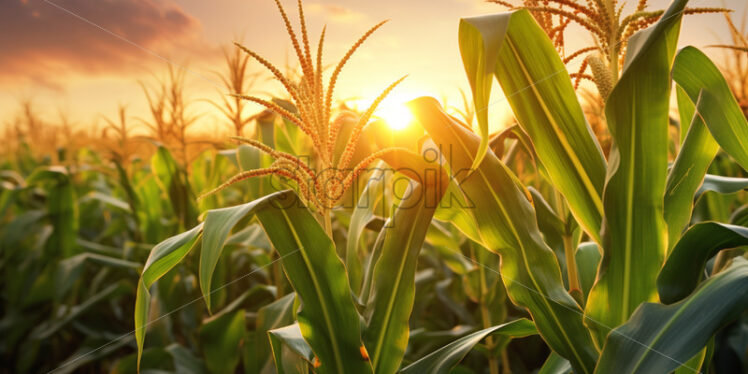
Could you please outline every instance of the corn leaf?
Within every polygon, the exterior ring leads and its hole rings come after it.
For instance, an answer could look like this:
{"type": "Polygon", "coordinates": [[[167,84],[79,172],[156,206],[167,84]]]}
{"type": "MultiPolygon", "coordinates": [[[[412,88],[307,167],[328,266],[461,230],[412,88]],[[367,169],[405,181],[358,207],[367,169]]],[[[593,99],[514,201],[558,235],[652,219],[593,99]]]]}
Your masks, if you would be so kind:
{"type": "MultiPolygon", "coordinates": [[[[712,135],[716,134],[723,138],[729,133],[736,132],[732,136],[739,136],[740,130],[748,128],[748,124],[725,79],[717,67],[705,54],[693,47],[685,47],[676,55],[672,72],[673,79],[678,85],[678,102],[682,120],[684,116],[692,115],[691,124],[688,128],[683,145],[668,176],[665,200],[665,215],[669,233],[669,249],[674,246],[675,242],[689,222],[693,205],[693,195],[703,179],[708,167],[718,151],[718,143],[712,135]]],[[[736,153],[739,157],[741,148],[723,139],[718,142],[730,153],[736,153]]]]}
{"type": "Polygon", "coordinates": [[[571,364],[565,359],[554,352],[551,353],[537,374],[568,374],[572,372],[571,364]]]}
{"type": "MultiPolygon", "coordinates": [[[[728,269],[709,279],[692,294],[680,302],[669,305],[646,303],[640,306],[628,322],[612,331],[608,337],[595,373],[602,374],[665,373],[673,371],[695,355],[706,346],[712,336],[719,328],[741,315],[748,307],[748,261],[738,257],[728,269]]],[[[698,371],[698,367],[691,370],[698,371]]]]}
{"type": "Polygon", "coordinates": [[[709,166],[716,155],[719,148],[704,123],[701,115],[694,115],[681,149],[667,177],[664,205],[664,212],[665,220],[668,226],[668,249],[672,249],[677,239],[690,222],[693,208],[694,194],[701,184],[709,166]]]}
{"type": "Polygon", "coordinates": [[[406,367],[400,372],[403,374],[417,374],[421,373],[442,374],[446,374],[464,358],[476,344],[489,335],[499,335],[509,337],[523,337],[538,334],[532,321],[525,319],[519,319],[514,321],[491,327],[472,333],[456,340],[440,348],[406,367]]]}
{"type": "Polygon", "coordinates": [[[160,278],[172,268],[182,261],[197,243],[202,230],[203,224],[202,223],[190,230],[167,239],[157,245],[152,249],[144,267],[139,281],[136,296],[134,321],[135,325],[135,334],[138,350],[138,368],[142,357],[145,337],[147,329],[150,301],[150,297],[149,288],[160,278]]]}
{"type": "Polygon", "coordinates": [[[236,224],[243,218],[263,205],[267,200],[263,199],[259,199],[249,203],[231,207],[212,210],[208,211],[205,216],[204,229],[199,265],[199,281],[201,290],[207,306],[210,311],[211,308],[211,283],[215,269],[219,259],[228,235],[236,224]]]}
{"type": "Polygon", "coordinates": [[[374,169],[374,171],[368,179],[359,199],[358,200],[351,216],[348,228],[348,235],[346,243],[346,251],[345,255],[346,267],[351,285],[353,290],[360,291],[363,277],[362,264],[359,255],[359,250],[361,237],[366,226],[375,216],[375,209],[378,207],[385,207],[382,201],[385,193],[384,189],[385,175],[384,164],[380,163],[374,169]]]}
{"type": "Polygon", "coordinates": [[[528,309],[540,333],[552,349],[569,360],[578,373],[591,373],[598,354],[582,321],[581,309],[564,288],[557,259],[551,249],[542,241],[533,207],[511,172],[492,152],[487,153],[477,168],[470,172],[480,142],[479,138],[442,111],[437,101],[432,98],[419,98],[408,104],[437,145],[448,152],[444,157],[449,162],[452,175],[456,179],[465,195],[475,202],[475,207],[469,210],[474,216],[484,246],[502,257],[500,272],[512,302],[528,309]]]}
{"type": "Polygon", "coordinates": [[[308,373],[307,367],[313,363],[314,357],[312,350],[303,337],[298,322],[294,324],[268,331],[268,335],[273,354],[277,374],[308,373]]]}
{"type": "Polygon", "coordinates": [[[496,76],[519,123],[532,140],[537,155],[554,186],[566,197],[571,211],[588,233],[598,241],[603,209],[601,198],[605,176],[605,161],[601,150],[586,120],[565,67],[548,37],[526,9],[512,13],[489,15],[462,19],[460,23],[459,38],[463,61],[473,92],[475,106],[482,139],[473,167],[477,166],[486,150],[485,144],[488,138],[487,109],[489,105],[492,75],[496,76]]]}
{"type": "Polygon", "coordinates": [[[669,256],[658,277],[657,281],[658,291],[662,302],[668,304],[676,302],[688,296],[697,286],[702,276],[707,261],[719,251],[725,249],[748,245],[748,228],[714,222],[703,222],[693,226],[686,231],[669,256]]]}
{"type": "Polygon", "coordinates": [[[395,373],[399,367],[407,346],[409,330],[409,319],[413,307],[415,294],[415,275],[418,257],[432,217],[443,192],[411,181],[410,189],[391,218],[385,224],[380,255],[374,268],[372,288],[367,307],[367,319],[368,323],[365,334],[366,345],[376,373],[395,373]]]}
{"type": "Polygon", "coordinates": [[[709,174],[704,176],[703,182],[696,193],[695,198],[699,198],[704,193],[708,191],[712,191],[724,194],[729,194],[738,192],[742,190],[748,189],[748,178],[744,178],[726,177],[709,174]]]}
{"type": "Polygon", "coordinates": [[[217,316],[213,319],[204,323],[201,327],[199,332],[202,349],[204,353],[206,365],[210,373],[234,373],[241,357],[240,352],[242,341],[244,339],[246,330],[245,321],[245,312],[242,308],[237,311],[217,316]]]}
{"type": "Polygon", "coordinates": [[[748,125],[739,105],[723,76],[715,65],[703,52],[693,47],[685,47],[678,54],[673,72],[673,77],[686,92],[694,103],[700,95],[703,103],[697,110],[704,118],[706,125],[717,143],[745,169],[748,170],[748,125]]]}
{"type": "Polygon", "coordinates": [[[258,212],[257,215],[265,231],[282,258],[283,266],[289,281],[301,299],[303,307],[297,316],[302,335],[312,348],[318,357],[319,366],[316,370],[320,373],[338,373],[342,372],[363,373],[372,372],[371,364],[361,355],[362,342],[359,316],[356,310],[344,266],[337,254],[333,243],[316,220],[291,191],[284,191],[270,195],[273,203],[258,212]]]}
{"type": "Polygon", "coordinates": [[[603,258],[597,281],[590,292],[586,307],[588,325],[595,333],[596,340],[601,346],[610,329],[625,322],[640,303],[657,300],[656,279],[667,249],[667,233],[663,210],[668,157],[668,141],[670,82],[670,72],[680,27],[681,14],[687,0],[675,0],[655,26],[636,34],[630,39],[622,75],[607,100],[605,112],[613,143],[610,155],[604,195],[605,223],[603,238],[603,258]]]}

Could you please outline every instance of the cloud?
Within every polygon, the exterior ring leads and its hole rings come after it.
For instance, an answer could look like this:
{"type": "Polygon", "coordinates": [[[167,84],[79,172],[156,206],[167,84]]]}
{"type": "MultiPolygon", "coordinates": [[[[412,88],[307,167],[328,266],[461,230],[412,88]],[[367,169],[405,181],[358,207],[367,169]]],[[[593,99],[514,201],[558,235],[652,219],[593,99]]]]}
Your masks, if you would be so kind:
{"type": "Polygon", "coordinates": [[[359,21],[365,18],[364,14],[345,7],[344,6],[329,4],[311,3],[304,6],[310,13],[323,15],[328,19],[335,22],[344,23],[350,23],[359,21]]]}
{"type": "Polygon", "coordinates": [[[201,26],[199,21],[170,0],[1,0],[0,9],[0,84],[43,85],[53,88],[60,88],[64,79],[73,76],[85,76],[107,74],[125,74],[140,71],[158,61],[149,51],[162,55],[170,55],[176,50],[182,57],[205,43],[200,35],[201,26]]]}

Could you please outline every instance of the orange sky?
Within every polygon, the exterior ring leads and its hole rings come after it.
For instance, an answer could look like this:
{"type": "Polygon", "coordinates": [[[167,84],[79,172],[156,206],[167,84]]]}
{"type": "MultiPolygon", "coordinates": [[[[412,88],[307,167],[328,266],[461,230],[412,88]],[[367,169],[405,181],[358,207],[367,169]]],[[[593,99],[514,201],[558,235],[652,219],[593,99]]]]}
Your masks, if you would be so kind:
{"type": "MultiPolygon", "coordinates": [[[[186,67],[190,98],[196,101],[191,109],[202,114],[200,128],[213,130],[217,120],[213,110],[201,99],[216,99],[222,87],[213,72],[224,70],[220,47],[238,39],[279,66],[292,59],[290,45],[272,0],[100,0],[3,0],[0,4],[0,60],[0,123],[12,117],[20,99],[32,98],[39,110],[52,120],[59,109],[69,114],[76,123],[86,125],[96,121],[99,115],[114,116],[118,103],[127,104],[132,116],[145,116],[146,103],[137,80],[153,81],[153,74],[163,74],[167,61],[186,67]]],[[[366,29],[384,19],[391,20],[371,38],[346,66],[336,90],[338,98],[373,98],[391,82],[405,74],[410,74],[390,100],[402,100],[422,94],[447,97],[450,103],[459,105],[459,88],[468,88],[457,46],[458,17],[502,11],[501,7],[476,0],[307,0],[305,5],[311,35],[316,39],[323,25],[328,24],[325,58],[328,63],[335,62],[366,29]]],[[[729,40],[723,18],[718,14],[685,17],[680,44],[701,46],[729,40]]],[[[724,6],[738,10],[734,17],[739,20],[746,11],[746,0],[690,0],[690,7],[724,6]]],[[[495,118],[505,117],[509,107],[503,101],[489,108],[495,118]]],[[[573,45],[586,45],[590,41],[583,33],[575,33],[566,39],[573,45]]],[[[275,84],[268,82],[256,87],[256,91],[279,91],[275,84]]],[[[295,1],[283,0],[292,18],[296,19],[295,1]]],[[[651,0],[651,9],[666,7],[668,0],[651,0]]],[[[252,70],[261,71],[259,64],[252,63],[252,70]]],[[[493,102],[498,100],[500,91],[495,91],[493,102]]]]}

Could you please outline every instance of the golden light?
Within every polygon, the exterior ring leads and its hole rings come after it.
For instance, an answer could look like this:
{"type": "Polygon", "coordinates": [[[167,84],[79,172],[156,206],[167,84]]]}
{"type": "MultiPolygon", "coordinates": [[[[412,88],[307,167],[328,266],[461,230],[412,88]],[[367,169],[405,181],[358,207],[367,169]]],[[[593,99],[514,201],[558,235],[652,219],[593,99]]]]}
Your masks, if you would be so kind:
{"type": "Polygon", "coordinates": [[[388,126],[394,130],[402,130],[409,126],[414,119],[413,115],[409,109],[402,103],[397,102],[392,104],[392,102],[383,106],[376,111],[376,115],[385,121],[388,125],[388,126]]]}

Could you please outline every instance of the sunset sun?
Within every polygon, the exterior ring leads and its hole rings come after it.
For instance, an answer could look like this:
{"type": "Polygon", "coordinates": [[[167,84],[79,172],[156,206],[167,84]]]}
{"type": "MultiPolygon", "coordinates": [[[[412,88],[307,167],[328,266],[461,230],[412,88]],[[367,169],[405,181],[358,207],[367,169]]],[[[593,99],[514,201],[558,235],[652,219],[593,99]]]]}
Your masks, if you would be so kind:
{"type": "Polygon", "coordinates": [[[414,119],[413,115],[409,109],[401,102],[393,102],[383,106],[376,112],[376,115],[386,122],[388,126],[394,130],[402,130],[408,127],[414,119]]]}

